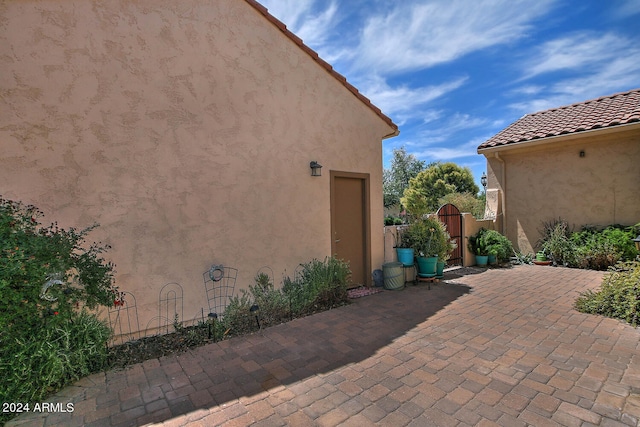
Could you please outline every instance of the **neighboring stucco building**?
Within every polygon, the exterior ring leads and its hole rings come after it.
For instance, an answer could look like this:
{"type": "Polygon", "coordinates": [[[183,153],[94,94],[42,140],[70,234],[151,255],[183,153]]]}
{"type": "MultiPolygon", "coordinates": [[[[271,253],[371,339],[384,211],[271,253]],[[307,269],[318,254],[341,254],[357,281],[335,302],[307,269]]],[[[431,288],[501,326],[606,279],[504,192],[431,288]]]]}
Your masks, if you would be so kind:
{"type": "Polygon", "coordinates": [[[278,287],[284,273],[293,276],[297,264],[334,254],[351,260],[355,283],[370,283],[372,272],[383,264],[382,139],[398,135],[397,126],[254,0],[144,0],[135,2],[71,0],[10,0],[0,3],[0,195],[39,206],[46,214],[44,221],[58,221],[61,226],[82,228],[97,222],[101,226],[88,237],[113,246],[106,256],[116,264],[118,286],[136,296],[141,328],[158,313],[158,292],[163,285],[177,281],[184,289],[184,318],[188,321],[207,309],[202,275],[214,263],[240,269],[235,290],[249,287],[261,266],[271,267],[278,287]],[[323,164],[321,177],[311,177],[310,161],[323,164]]]}
{"type": "Polygon", "coordinates": [[[606,226],[612,224],[632,225],[640,222],[640,88],[630,91],[562,107],[526,115],[478,147],[478,153],[486,156],[488,172],[487,198],[489,211],[495,213],[499,227],[520,251],[532,253],[539,238],[543,222],[561,218],[566,220],[577,229],[584,225],[606,226]]]}

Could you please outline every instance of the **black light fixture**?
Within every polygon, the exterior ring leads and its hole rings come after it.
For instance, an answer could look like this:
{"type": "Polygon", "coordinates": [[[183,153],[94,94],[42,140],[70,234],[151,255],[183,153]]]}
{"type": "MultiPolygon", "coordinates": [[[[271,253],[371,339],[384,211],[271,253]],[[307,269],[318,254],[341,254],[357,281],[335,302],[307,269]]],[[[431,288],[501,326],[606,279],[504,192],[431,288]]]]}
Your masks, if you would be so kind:
{"type": "Polygon", "coordinates": [[[485,172],[484,171],[481,177],[481,183],[484,189],[485,195],[486,193],[487,182],[488,183],[487,177],[485,172]]]}
{"type": "Polygon", "coordinates": [[[310,164],[311,172],[311,176],[321,176],[321,171],[322,165],[320,164],[316,161],[311,161],[310,164]]]}
{"type": "Polygon", "coordinates": [[[635,245],[637,250],[640,252],[640,235],[639,235],[634,239],[631,240],[635,243],[635,245]]]}
{"type": "Polygon", "coordinates": [[[214,342],[216,342],[216,333],[215,328],[216,330],[215,324],[216,320],[218,317],[217,313],[211,311],[208,315],[208,338],[210,339],[213,337],[214,342]]]}
{"type": "Polygon", "coordinates": [[[255,317],[258,328],[261,329],[261,327],[259,319],[259,306],[256,304],[255,304],[250,307],[250,313],[254,315],[255,317]]]}

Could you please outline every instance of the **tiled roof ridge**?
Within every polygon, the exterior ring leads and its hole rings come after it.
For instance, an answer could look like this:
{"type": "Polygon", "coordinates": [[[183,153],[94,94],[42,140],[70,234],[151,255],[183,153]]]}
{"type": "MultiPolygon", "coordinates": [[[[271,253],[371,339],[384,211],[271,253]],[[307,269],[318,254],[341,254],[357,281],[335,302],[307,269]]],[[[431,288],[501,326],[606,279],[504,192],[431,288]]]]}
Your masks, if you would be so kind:
{"type": "Polygon", "coordinates": [[[626,125],[640,124],[640,88],[637,88],[589,100],[527,114],[523,116],[480,145],[477,150],[508,146],[512,144],[525,143],[568,135],[573,135],[587,131],[592,131],[626,125]]]}
{"type": "Polygon", "coordinates": [[[548,109],[526,114],[522,117],[533,116],[555,111],[559,110],[568,109],[574,107],[578,107],[582,105],[586,105],[595,102],[599,102],[604,100],[611,99],[615,98],[619,96],[627,96],[637,91],[640,95],[640,88],[632,89],[631,90],[625,91],[588,100],[562,106],[550,108],[548,109]]]}
{"type": "Polygon", "coordinates": [[[317,52],[304,44],[303,40],[287,29],[285,24],[269,13],[268,9],[255,0],[244,0],[263,15],[304,51],[315,61],[324,68],[336,79],[350,91],[384,121],[397,132],[399,127],[387,116],[366,97],[360,93],[358,89],[347,81],[346,77],[335,71],[329,63],[320,58],[317,52]]]}

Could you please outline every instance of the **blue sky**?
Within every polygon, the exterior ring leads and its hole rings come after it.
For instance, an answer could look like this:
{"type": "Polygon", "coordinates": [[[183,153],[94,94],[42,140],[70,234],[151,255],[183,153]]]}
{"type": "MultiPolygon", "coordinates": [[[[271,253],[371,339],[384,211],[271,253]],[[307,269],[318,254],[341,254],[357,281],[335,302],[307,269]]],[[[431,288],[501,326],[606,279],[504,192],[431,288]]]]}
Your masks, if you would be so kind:
{"type": "Polygon", "coordinates": [[[640,87],[640,0],[261,0],[262,4],[366,96],[400,127],[400,136],[383,141],[384,167],[388,167],[393,149],[404,146],[408,152],[425,161],[451,161],[471,168],[477,181],[485,169],[484,157],[476,153],[477,146],[525,114],[595,98],[640,87]]]}

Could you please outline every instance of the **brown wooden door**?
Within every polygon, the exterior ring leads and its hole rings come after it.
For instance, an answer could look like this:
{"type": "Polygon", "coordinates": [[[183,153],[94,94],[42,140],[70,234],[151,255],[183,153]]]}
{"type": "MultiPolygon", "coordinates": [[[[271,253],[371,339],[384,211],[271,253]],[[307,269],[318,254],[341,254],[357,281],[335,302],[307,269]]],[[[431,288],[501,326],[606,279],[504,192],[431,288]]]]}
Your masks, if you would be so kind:
{"type": "Polygon", "coordinates": [[[464,241],[462,227],[462,216],[458,208],[452,204],[446,204],[441,206],[437,212],[438,219],[445,224],[452,240],[456,241],[457,247],[453,252],[446,266],[463,265],[463,249],[464,241]]]}
{"type": "Polygon", "coordinates": [[[354,285],[359,284],[370,285],[370,250],[369,199],[368,195],[369,179],[368,174],[361,174],[331,171],[331,180],[332,255],[349,262],[352,273],[352,281],[354,285]]]}

